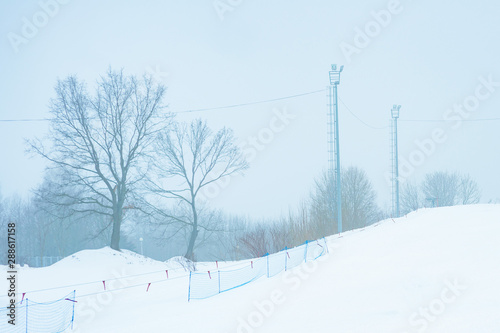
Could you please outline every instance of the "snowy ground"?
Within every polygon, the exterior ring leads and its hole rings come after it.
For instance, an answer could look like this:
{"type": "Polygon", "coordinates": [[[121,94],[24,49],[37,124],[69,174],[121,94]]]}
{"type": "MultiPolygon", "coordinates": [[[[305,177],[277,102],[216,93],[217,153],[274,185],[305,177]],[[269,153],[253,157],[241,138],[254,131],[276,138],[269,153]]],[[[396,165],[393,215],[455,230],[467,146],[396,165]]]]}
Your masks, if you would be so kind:
{"type": "MultiPolygon", "coordinates": [[[[315,261],[269,279],[262,278],[250,284],[205,300],[187,302],[188,281],[187,274],[179,264],[154,261],[129,252],[120,253],[107,249],[80,252],[46,268],[20,268],[18,291],[28,291],[27,295],[32,301],[56,300],[76,288],[77,300],[74,332],[274,332],[500,332],[500,205],[473,205],[420,210],[394,221],[387,220],[372,226],[328,238],[330,254],[315,261]],[[29,291],[88,282],[94,283],[43,292],[29,293],[29,291]],[[104,290],[101,280],[106,280],[107,290],[127,288],[83,297],[79,296],[104,290]],[[142,274],[124,279],[113,278],[142,274]],[[165,269],[170,269],[167,281],[165,269]],[[148,292],[145,287],[152,282],[148,292]]],[[[220,268],[247,265],[248,261],[236,263],[219,263],[220,268]]],[[[215,270],[215,263],[200,264],[198,269],[215,270]]]]}

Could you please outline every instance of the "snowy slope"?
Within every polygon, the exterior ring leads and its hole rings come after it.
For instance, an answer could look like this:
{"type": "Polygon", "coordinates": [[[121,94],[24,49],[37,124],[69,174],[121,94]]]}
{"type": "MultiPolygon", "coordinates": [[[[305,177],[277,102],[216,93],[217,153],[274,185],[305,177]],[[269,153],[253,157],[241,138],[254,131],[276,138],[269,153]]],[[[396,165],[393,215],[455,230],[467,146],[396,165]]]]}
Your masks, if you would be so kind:
{"type": "MultiPolygon", "coordinates": [[[[20,268],[19,290],[31,290],[94,281],[90,284],[30,294],[32,300],[50,300],[59,298],[76,288],[77,301],[74,332],[369,332],[500,332],[500,242],[500,205],[473,205],[421,210],[395,220],[387,220],[372,226],[328,238],[330,254],[270,279],[262,278],[250,284],[205,300],[187,302],[188,275],[179,264],[157,262],[129,252],[120,253],[107,249],[80,252],[50,267],[40,269],[20,268]],[[101,280],[108,280],[107,289],[127,288],[112,292],[77,298],[81,295],[101,291],[103,287],[101,280]],[[111,280],[124,275],[138,275],[127,279],[111,280]],[[169,269],[169,281],[165,281],[165,269],[169,269]],[[147,292],[147,282],[153,282],[147,292]],[[126,288],[143,283],[140,287],[126,288]]],[[[215,270],[215,263],[204,263],[197,268],[204,270],[215,270]]],[[[245,265],[247,262],[219,264],[221,268],[245,265]]]]}

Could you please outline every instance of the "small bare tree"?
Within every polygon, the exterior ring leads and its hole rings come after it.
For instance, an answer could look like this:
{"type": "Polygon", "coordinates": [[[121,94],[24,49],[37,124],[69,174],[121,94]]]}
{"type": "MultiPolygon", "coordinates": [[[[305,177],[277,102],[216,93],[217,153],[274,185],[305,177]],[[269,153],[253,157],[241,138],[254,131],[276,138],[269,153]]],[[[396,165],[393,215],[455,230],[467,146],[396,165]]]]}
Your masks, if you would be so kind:
{"type": "Polygon", "coordinates": [[[108,217],[112,226],[110,245],[113,249],[119,250],[121,226],[125,208],[130,205],[129,200],[137,185],[145,177],[141,169],[148,166],[149,150],[162,122],[158,120],[166,87],[152,83],[152,79],[145,76],[141,81],[133,76],[125,76],[122,71],[110,71],[98,81],[94,96],[88,92],[84,83],[72,76],[58,82],[56,86],[56,97],[51,104],[52,115],[50,137],[53,146],[49,149],[39,141],[30,142],[31,149],[48,160],[66,176],[62,185],[78,188],[77,194],[54,190],[54,195],[60,198],[52,203],[71,207],[72,211],[82,213],[86,212],[104,215],[108,217]]]}
{"type": "Polygon", "coordinates": [[[481,192],[477,183],[471,176],[467,174],[463,175],[459,173],[454,173],[442,171],[427,174],[419,187],[410,183],[403,184],[400,194],[401,211],[405,214],[409,212],[417,209],[422,206],[425,201],[430,201],[439,206],[450,206],[457,205],[474,204],[479,202],[481,197],[481,192]]]}
{"type": "Polygon", "coordinates": [[[175,224],[189,229],[189,238],[185,257],[193,261],[195,245],[200,229],[207,231],[212,230],[208,223],[210,219],[200,221],[200,203],[198,199],[201,190],[207,186],[223,178],[228,177],[247,168],[247,164],[235,142],[232,132],[228,128],[224,128],[215,133],[210,130],[206,123],[201,120],[195,120],[189,125],[175,123],[171,130],[161,132],[156,143],[156,149],[159,156],[156,165],[157,172],[159,179],[151,182],[151,190],[162,197],[176,200],[178,205],[175,210],[163,210],[162,214],[166,219],[167,223],[175,224]]]}
{"type": "Polygon", "coordinates": [[[315,180],[315,184],[314,189],[310,196],[310,216],[314,226],[317,231],[324,236],[335,233],[337,229],[337,221],[336,217],[337,212],[336,197],[336,192],[334,186],[334,181],[328,172],[323,172],[319,178],[315,180]]]}
{"type": "Polygon", "coordinates": [[[452,206],[456,204],[458,199],[459,191],[459,177],[456,173],[444,172],[434,172],[426,175],[421,186],[425,199],[436,199],[439,206],[452,206]]]}
{"type": "Polygon", "coordinates": [[[459,187],[459,194],[458,196],[461,204],[465,205],[470,204],[476,204],[480,202],[481,196],[481,192],[477,183],[469,174],[460,176],[459,187]]]}
{"type": "Polygon", "coordinates": [[[441,206],[450,206],[455,205],[458,192],[458,179],[457,175],[453,173],[443,172],[433,172],[435,173],[426,174],[425,178],[422,184],[422,190],[426,198],[436,199],[440,207],[441,206]]]}
{"type": "Polygon", "coordinates": [[[400,209],[402,214],[404,215],[408,213],[416,210],[420,208],[422,204],[421,194],[420,194],[418,186],[411,183],[407,182],[402,185],[400,193],[400,209]]]}
{"type": "MultiPolygon", "coordinates": [[[[366,174],[362,169],[355,167],[350,167],[341,171],[342,210],[343,226],[344,231],[366,226],[380,219],[381,214],[375,202],[376,196],[375,192],[366,174]]],[[[326,234],[337,231],[337,215],[336,193],[333,180],[329,173],[325,172],[316,182],[315,189],[311,196],[311,219],[320,229],[326,229],[326,234]]]]}
{"type": "Polygon", "coordinates": [[[379,219],[381,215],[376,204],[376,194],[371,183],[368,178],[365,171],[357,167],[352,167],[352,166],[344,170],[342,177],[342,208],[344,228],[346,230],[361,228],[371,224],[379,219]]]}
{"type": "Polygon", "coordinates": [[[239,240],[239,249],[243,254],[247,258],[256,258],[264,256],[267,253],[272,253],[272,242],[270,232],[268,228],[261,224],[257,224],[247,230],[244,234],[239,240]]]}

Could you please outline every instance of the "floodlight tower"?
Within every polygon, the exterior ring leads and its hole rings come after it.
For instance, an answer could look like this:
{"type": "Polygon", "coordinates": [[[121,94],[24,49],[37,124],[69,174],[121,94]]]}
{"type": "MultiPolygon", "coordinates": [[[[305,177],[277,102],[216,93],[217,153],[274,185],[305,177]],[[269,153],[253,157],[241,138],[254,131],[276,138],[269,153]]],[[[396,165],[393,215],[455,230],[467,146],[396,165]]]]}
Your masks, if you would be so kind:
{"type": "Polygon", "coordinates": [[[394,105],[391,111],[392,121],[391,125],[392,133],[392,203],[393,213],[392,213],[394,217],[400,217],[399,189],[399,175],[398,152],[398,139],[397,122],[399,115],[401,105],[394,105]]]}
{"type": "Polygon", "coordinates": [[[337,69],[337,65],[333,64],[329,73],[330,82],[329,91],[329,102],[328,137],[329,143],[328,147],[329,151],[329,165],[331,177],[333,179],[335,170],[336,187],[337,207],[338,233],[342,233],[342,213],[341,182],[340,158],[339,143],[339,127],[338,110],[337,87],[340,82],[340,74],[343,70],[344,65],[337,69]],[[335,160],[335,166],[333,165],[335,160]]]}

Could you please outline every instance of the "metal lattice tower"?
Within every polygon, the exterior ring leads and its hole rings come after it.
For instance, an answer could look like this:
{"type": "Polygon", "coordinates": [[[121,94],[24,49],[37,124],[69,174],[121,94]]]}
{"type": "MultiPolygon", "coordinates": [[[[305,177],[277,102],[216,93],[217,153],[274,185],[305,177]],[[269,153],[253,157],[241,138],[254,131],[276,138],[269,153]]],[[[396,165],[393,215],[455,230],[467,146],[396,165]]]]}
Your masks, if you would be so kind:
{"type": "Polygon", "coordinates": [[[342,233],[342,209],[341,186],[340,154],[339,147],[339,132],[338,109],[337,87],[340,82],[340,74],[345,66],[341,66],[337,71],[337,65],[334,64],[329,74],[330,81],[328,100],[328,135],[328,147],[329,169],[332,180],[335,179],[336,188],[337,210],[337,219],[338,233],[342,233]]]}
{"type": "Polygon", "coordinates": [[[392,183],[392,217],[400,217],[399,188],[399,172],[398,149],[398,137],[397,122],[399,115],[401,105],[393,105],[391,112],[392,119],[391,124],[391,153],[392,169],[391,173],[392,183]]]}
{"type": "Polygon", "coordinates": [[[328,171],[331,178],[334,183],[335,169],[335,142],[334,135],[335,137],[334,129],[335,127],[334,112],[332,112],[332,107],[334,110],[335,106],[330,105],[332,104],[332,89],[331,85],[326,87],[327,93],[327,105],[328,109],[327,114],[328,119],[327,120],[327,139],[328,161],[328,171]]]}

